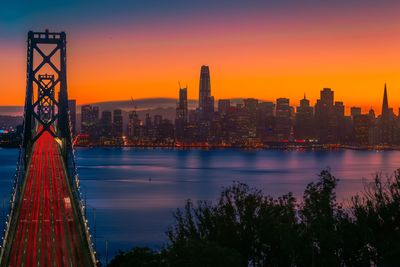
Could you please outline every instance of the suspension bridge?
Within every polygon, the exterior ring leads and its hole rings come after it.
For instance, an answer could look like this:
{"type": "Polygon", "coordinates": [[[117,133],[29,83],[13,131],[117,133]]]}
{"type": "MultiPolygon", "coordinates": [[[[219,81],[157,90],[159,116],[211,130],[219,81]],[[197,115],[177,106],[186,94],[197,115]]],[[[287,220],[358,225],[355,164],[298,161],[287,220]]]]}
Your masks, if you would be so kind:
{"type": "Polygon", "coordinates": [[[96,254],[90,235],[88,222],[85,216],[85,206],[81,199],[79,180],[75,163],[68,103],[67,79],[66,70],[66,34],[62,32],[29,32],[27,42],[27,61],[26,90],[22,141],[10,201],[10,209],[6,221],[0,253],[0,266],[97,266],[96,254]]]}

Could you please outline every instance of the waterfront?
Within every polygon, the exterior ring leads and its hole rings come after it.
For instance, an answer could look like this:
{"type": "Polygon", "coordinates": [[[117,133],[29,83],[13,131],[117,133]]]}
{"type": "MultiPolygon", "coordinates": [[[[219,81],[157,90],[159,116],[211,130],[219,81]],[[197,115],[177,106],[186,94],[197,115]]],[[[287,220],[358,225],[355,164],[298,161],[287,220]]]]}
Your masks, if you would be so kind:
{"type": "MultiPolygon", "coordinates": [[[[348,200],[350,196],[361,190],[363,186],[363,178],[371,179],[375,171],[392,172],[400,166],[400,151],[366,151],[340,150],[324,151],[245,150],[225,149],[206,150],[198,149],[185,150],[175,149],[106,148],[79,148],[76,155],[84,197],[87,201],[89,219],[92,225],[92,234],[94,234],[94,208],[96,212],[96,225],[97,249],[101,256],[105,255],[105,240],[108,240],[110,258],[119,249],[128,249],[135,245],[146,245],[156,248],[166,242],[164,233],[172,220],[171,212],[176,208],[182,206],[187,198],[195,200],[215,200],[223,186],[228,186],[234,181],[240,181],[262,189],[264,193],[277,196],[291,191],[300,198],[306,185],[317,178],[316,174],[329,165],[332,171],[340,180],[338,190],[338,199],[348,200]]],[[[0,191],[2,199],[9,197],[12,176],[15,170],[18,151],[14,149],[0,149],[0,191]]]]}

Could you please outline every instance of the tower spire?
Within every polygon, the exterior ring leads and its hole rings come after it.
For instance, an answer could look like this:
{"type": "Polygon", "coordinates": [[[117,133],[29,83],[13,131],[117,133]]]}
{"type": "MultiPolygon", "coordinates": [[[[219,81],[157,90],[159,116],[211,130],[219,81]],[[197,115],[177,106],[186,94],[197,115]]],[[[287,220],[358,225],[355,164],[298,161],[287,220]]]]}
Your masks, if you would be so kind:
{"type": "Polygon", "coordinates": [[[388,116],[389,112],[388,100],[387,93],[387,87],[385,82],[384,89],[384,93],[382,105],[382,118],[386,118],[388,116]]]}

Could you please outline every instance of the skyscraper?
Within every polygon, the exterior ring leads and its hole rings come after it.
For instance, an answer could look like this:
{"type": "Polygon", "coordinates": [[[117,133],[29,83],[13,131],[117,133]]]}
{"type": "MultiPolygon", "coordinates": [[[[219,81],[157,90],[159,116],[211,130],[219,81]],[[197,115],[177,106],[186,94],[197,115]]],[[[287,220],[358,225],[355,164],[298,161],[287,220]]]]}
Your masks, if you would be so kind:
{"type": "Polygon", "coordinates": [[[214,99],[211,95],[211,90],[210,73],[209,66],[202,65],[200,73],[199,94],[199,109],[203,116],[203,118],[210,118],[210,117],[214,111],[214,99]]]}
{"type": "Polygon", "coordinates": [[[182,140],[184,136],[184,130],[186,125],[188,121],[188,113],[187,92],[187,88],[180,88],[179,91],[179,99],[177,105],[176,112],[175,127],[175,131],[176,137],[178,140],[182,140]]]}
{"type": "Polygon", "coordinates": [[[144,131],[146,136],[148,137],[152,137],[154,134],[153,123],[152,118],[149,113],[146,113],[144,123],[144,131]]]}
{"type": "Polygon", "coordinates": [[[130,139],[136,141],[140,140],[140,139],[142,135],[142,122],[139,118],[137,113],[136,110],[134,110],[129,112],[128,117],[127,134],[130,139]]]}
{"type": "Polygon", "coordinates": [[[96,127],[98,123],[99,117],[99,107],[90,105],[85,105],[81,107],[81,132],[85,134],[88,134],[93,138],[98,136],[96,127]]]}
{"type": "Polygon", "coordinates": [[[187,88],[180,88],[179,91],[179,100],[177,105],[176,114],[176,119],[182,120],[182,121],[186,123],[188,119],[188,107],[187,92],[187,88]]]}
{"type": "Polygon", "coordinates": [[[91,116],[92,106],[90,105],[85,105],[81,106],[81,133],[85,134],[89,134],[90,125],[92,120],[91,116]]]}
{"type": "MultiPolygon", "coordinates": [[[[334,106],[334,92],[329,88],[325,88],[320,91],[320,99],[318,99],[315,105],[315,120],[318,140],[324,143],[330,143],[335,141],[335,135],[336,131],[335,127],[336,123],[336,118],[334,106]]],[[[338,104],[338,112],[339,110],[341,106],[338,104]]]]}
{"type": "Polygon", "coordinates": [[[202,66],[201,68],[200,75],[199,94],[199,108],[202,110],[206,109],[208,98],[212,97],[211,96],[211,89],[210,74],[209,67],[207,66],[202,66]]]}
{"type": "Polygon", "coordinates": [[[382,106],[382,112],[380,118],[379,124],[380,134],[380,143],[383,144],[388,144],[392,142],[393,140],[393,127],[394,129],[393,121],[393,117],[392,115],[393,113],[389,107],[388,102],[387,87],[385,82],[384,88],[384,92],[382,106]]]}
{"type": "Polygon", "coordinates": [[[275,104],[272,102],[262,102],[258,104],[257,128],[258,134],[261,137],[263,141],[274,141],[275,115],[274,117],[275,109],[275,104]]]}
{"type": "Polygon", "coordinates": [[[334,102],[334,91],[333,91],[329,88],[325,88],[320,92],[321,102],[325,104],[325,105],[332,106],[334,102]]]}
{"type": "Polygon", "coordinates": [[[154,116],[154,126],[157,127],[160,125],[163,119],[162,115],[158,115],[158,114],[154,116]]]}
{"type": "Polygon", "coordinates": [[[370,132],[371,122],[369,115],[364,115],[360,114],[356,113],[358,114],[352,115],[353,120],[354,136],[354,140],[357,144],[366,145],[369,143],[369,136],[370,132]]]}
{"type": "Polygon", "coordinates": [[[355,119],[353,118],[359,115],[361,115],[361,107],[351,107],[350,109],[350,113],[353,120],[355,119]]]}
{"type": "Polygon", "coordinates": [[[346,139],[347,137],[348,136],[352,134],[352,129],[351,125],[352,125],[351,117],[346,117],[345,114],[345,107],[343,102],[341,101],[335,101],[334,108],[334,114],[331,119],[330,117],[329,125],[332,135],[332,142],[340,142],[346,139]]]}
{"type": "Polygon", "coordinates": [[[257,99],[252,98],[248,98],[243,100],[245,109],[255,112],[258,106],[259,102],[257,99]]]}
{"type": "Polygon", "coordinates": [[[110,137],[112,134],[112,112],[107,110],[103,110],[102,113],[100,124],[101,128],[101,135],[104,137],[110,137]]]}
{"type": "Polygon", "coordinates": [[[122,137],[123,133],[123,121],[122,110],[118,109],[117,109],[113,111],[113,117],[114,135],[116,137],[122,137]]]}
{"type": "Polygon", "coordinates": [[[275,132],[277,136],[278,140],[288,140],[290,136],[292,123],[291,125],[291,109],[288,98],[278,98],[276,104],[276,119],[275,132]]]}
{"type": "Polygon", "coordinates": [[[72,135],[75,135],[76,133],[76,100],[72,99],[71,99],[69,100],[68,101],[68,105],[69,113],[71,124],[71,131],[72,135]]]}
{"type": "Polygon", "coordinates": [[[387,93],[387,87],[385,82],[384,88],[384,92],[382,106],[382,111],[381,116],[383,120],[388,120],[389,114],[388,98],[387,93]]]}
{"type": "Polygon", "coordinates": [[[313,107],[310,106],[310,102],[306,97],[304,94],[304,98],[300,100],[300,106],[296,108],[295,127],[295,138],[298,139],[307,140],[314,139],[314,131],[315,127],[314,126],[313,107]]]}
{"type": "Polygon", "coordinates": [[[220,99],[218,102],[218,111],[221,115],[225,115],[229,109],[231,105],[230,100],[228,99],[220,99]]]}

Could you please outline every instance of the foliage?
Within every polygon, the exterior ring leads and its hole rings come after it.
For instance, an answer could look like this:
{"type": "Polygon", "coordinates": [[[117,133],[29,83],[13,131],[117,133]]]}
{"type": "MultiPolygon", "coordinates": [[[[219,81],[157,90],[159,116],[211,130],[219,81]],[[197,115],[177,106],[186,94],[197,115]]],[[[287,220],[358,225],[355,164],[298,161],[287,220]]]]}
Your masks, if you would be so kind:
{"type": "Polygon", "coordinates": [[[140,267],[159,267],[163,266],[163,257],[161,253],[157,253],[150,249],[145,247],[134,247],[131,251],[125,252],[120,251],[115,258],[107,265],[110,267],[133,267],[131,266],[140,267]]]}
{"type": "Polygon", "coordinates": [[[157,253],[148,249],[137,248],[127,253],[120,253],[109,266],[199,266],[260,266],[271,267],[348,266],[400,266],[400,170],[396,171],[393,176],[382,179],[381,175],[376,176],[373,183],[366,183],[364,193],[354,197],[346,208],[336,200],[336,188],[339,181],[327,170],[323,170],[319,175],[319,179],[306,187],[302,200],[298,202],[291,193],[275,198],[263,195],[261,191],[240,183],[236,183],[224,189],[216,203],[201,201],[195,204],[189,199],[183,209],[177,209],[174,215],[175,222],[167,232],[169,244],[162,252],[157,253]]]}
{"type": "Polygon", "coordinates": [[[379,266],[399,266],[400,262],[400,170],[397,170],[393,177],[387,177],[383,180],[380,175],[376,176],[373,183],[367,186],[363,197],[358,196],[353,198],[353,211],[355,228],[359,231],[362,238],[362,245],[359,249],[360,257],[369,259],[375,264],[379,266]]]}
{"type": "Polygon", "coordinates": [[[190,240],[180,243],[175,243],[174,246],[169,249],[167,253],[167,258],[168,266],[179,267],[225,267],[240,267],[241,258],[240,254],[236,251],[232,249],[222,247],[217,244],[213,242],[204,241],[200,240],[190,240]]]}

